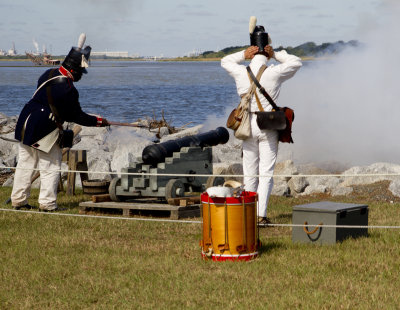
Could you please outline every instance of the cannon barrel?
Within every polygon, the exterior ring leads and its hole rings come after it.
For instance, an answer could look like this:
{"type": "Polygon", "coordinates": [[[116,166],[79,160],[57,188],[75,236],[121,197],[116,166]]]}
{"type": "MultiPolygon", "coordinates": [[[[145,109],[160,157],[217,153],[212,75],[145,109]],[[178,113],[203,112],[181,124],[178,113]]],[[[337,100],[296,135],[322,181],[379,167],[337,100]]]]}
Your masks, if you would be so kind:
{"type": "Polygon", "coordinates": [[[223,127],[219,127],[214,130],[208,132],[202,133],[196,135],[188,136],[178,139],[174,140],[170,140],[162,143],[151,145],[145,147],[142,153],[142,159],[145,164],[149,164],[156,167],[158,163],[164,162],[166,157],[171,157],[173,154],[173,152],[179,152],[182,147],[187,147],[194,146],[201,147],[214,146],[220,144],[225,144],[229,139],[229,133],[227,129],[223,127]]]}

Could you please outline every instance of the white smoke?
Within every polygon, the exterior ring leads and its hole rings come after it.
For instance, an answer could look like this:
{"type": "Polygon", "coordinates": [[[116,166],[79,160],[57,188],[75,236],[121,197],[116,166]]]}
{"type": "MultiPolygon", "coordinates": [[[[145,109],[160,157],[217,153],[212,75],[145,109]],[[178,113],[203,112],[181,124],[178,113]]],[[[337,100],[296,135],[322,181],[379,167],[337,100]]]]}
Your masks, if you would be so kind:
{"type": "Polygon", "coordinates": [[[294,160],[300,163],[336,161],[345,164],[358,165],[379,162],[400,163],[400,143],[397,135],[400,131],[400,87],[398,83],[400,70],[400,43],[397,37],[397,29],[400,29],[400,4],[396,1],[385,1],[376,18],[364,19],[367,30],[358,39],[364,44],[362,48],[347,50],[329,59],[315,61],[309,66],[305,65],[293,78],[284,84],[278,104],[292,107],[295,111],[295,119],[293,126],[294,145],[281,145],[282,151],[292,151],[294,160]]]}
{"type": "Polygon", "coordinates": [[[33,46],[34,44],[37,53],[39,53],[39,45],[33,37],[32,42],[33,40],[33,46]]]}

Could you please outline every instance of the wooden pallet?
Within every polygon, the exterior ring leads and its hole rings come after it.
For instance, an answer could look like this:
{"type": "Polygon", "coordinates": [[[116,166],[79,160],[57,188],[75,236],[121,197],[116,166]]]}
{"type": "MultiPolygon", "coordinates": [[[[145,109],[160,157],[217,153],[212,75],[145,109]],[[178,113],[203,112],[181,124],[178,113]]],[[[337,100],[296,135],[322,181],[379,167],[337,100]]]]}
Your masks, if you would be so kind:
{"type": "Polygon", "coordinates": [[[192,217],[200,217],[200,210],[199,205],[178,206],[172,205],[165,203],[159,203],[152,201],[144,200],[142,201],[137,201],[119,202],[109,201],[97,202],[89,201],[80,203],[79,205],[81,212],[85,213],[92,210],[97,209],[113,209],[122,210],[122,214],[125,216],[129,216],[137,214],[144,215],[159,216],[163,217],[167,215],[171,219],[178,219],[192,217]]]}
{"type": "Polygon", "coordinates": [[[168,203],[171,205],[180,206],[187,206],[197,204],[201,203],[200,202],[200,196],[195,196],[191,197],[186,197],[172,198],[168,199],[168,203]]]}

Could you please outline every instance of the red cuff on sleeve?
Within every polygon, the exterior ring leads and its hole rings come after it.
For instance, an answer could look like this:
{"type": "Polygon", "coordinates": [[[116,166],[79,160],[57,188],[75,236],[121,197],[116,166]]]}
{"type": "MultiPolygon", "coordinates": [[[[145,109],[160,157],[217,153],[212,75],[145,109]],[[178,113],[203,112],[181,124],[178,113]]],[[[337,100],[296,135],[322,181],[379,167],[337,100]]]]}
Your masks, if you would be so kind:
{"type": "Polygon", "coordinates": [[[97,117],[97,122],[96,127],[100,127],[102,124],[103,118],[99,117],[97,117]]]}

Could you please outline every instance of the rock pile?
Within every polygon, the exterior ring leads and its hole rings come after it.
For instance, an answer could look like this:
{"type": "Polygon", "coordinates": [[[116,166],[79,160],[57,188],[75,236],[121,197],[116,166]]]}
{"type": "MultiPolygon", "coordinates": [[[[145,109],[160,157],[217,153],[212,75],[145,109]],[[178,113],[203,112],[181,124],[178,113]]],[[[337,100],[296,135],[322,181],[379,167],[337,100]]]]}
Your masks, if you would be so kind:
{"type": "MultiPolygon", "coordinates": [[[[275,169],[273,195],[286,196],[296,196],[323,193],[335,196],[350,195],[353,191],[353,186],[363,184],[370,184],[380,181],[386,180],[390,181],[389,189],[394,196],[400,197],[400,176],[400,165],[388,163],[377,163],[367,166],[359,166],[339,171],[337,166],[332,169],[322,169],[314,164],[302,165],[295,165],[283,147],[278,155],[278,161],[275,169]],[[367,174],[368,176],[356,176],[361,174],[367,174]]],[[[109,180],[119,172],[122,168],[127,167],[138,161],[144,148],[158,138],[161,142],[199,133],[204,129],[200,125],[171,134],[166,127],[159,130],[150,130],[141,128],[119,127],[104,128],[84,127],[76,138],[76,143],[72,148],[78,150],[87,150],[87,157],[89,173],[89,179],[104,179],[109,180]]],[[[14,142],[14,130],[17,117],[8,117],[0,112],[0,175],[8,176],[2,186],[11,186],[13,179],[12,170],[3,167],[15,167],[17,162],[18,143],[14,142]]],[[[214,174],[232,175],[231,179],[242,181],[241,141],[236,139],[232,135],[227,144],[213,147],[214,174]]],[[[67,170],[67,165],[63,164],[63,170],[67,170]]],[[[76,185],[80,185],[79,176],[76,185]]],[[[38,186],[38,180],[33,186],[38,186]]]]}

